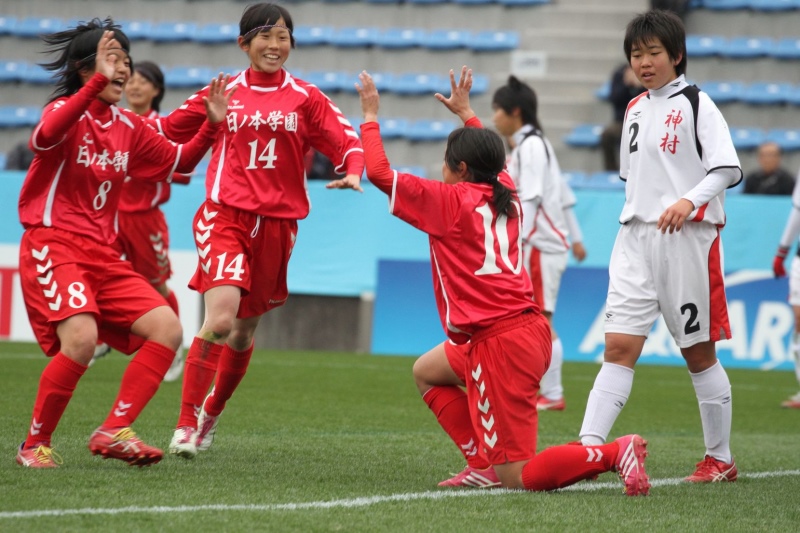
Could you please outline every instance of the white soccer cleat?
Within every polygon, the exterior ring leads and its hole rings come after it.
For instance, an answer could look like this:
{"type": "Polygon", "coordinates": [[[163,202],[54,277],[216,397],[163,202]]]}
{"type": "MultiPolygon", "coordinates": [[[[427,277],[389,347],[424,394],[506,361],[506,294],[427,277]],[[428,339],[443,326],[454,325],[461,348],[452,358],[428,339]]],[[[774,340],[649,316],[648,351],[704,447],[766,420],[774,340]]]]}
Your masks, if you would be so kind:
{"type": "Polygon", "coordinates": [[[185,426],[176,428],[169,446],[169,453],[187,459],[193,459],[197,454],[197,448],[196,444],[197,434],[197,429],[190,427],[185,426]]]}
{"type": "Polygon", "coordinates": [[[203,407],[198,418],[198,426],[196,442],[196,447],[198,451],[207,451],[212,445],[221,414],[216,416],[212,416],[208,415],[203,407]]]}

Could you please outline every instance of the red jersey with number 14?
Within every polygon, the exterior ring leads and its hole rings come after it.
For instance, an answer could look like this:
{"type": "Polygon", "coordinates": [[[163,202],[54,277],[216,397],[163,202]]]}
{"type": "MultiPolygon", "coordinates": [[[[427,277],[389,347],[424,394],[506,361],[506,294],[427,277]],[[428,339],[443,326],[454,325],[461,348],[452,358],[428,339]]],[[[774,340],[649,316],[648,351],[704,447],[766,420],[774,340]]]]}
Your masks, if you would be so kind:
{"type": "MultiPolygon", "coordinates": [[[[230,82],[228,89],[237,88],[228,107],[225,133],[214,146],[206,177],[207,198],[212,201],[253,213],[274,218],[301,219],[306,217],[310,209],[305,176],[304,155],[312,146],[333,161],[337,172],[361,175],[364,167],[363,148],[355,130],[331,100],[315,86],[292,76],[284,70],[270,74],[247,69],[230,82]]],[[[169,138],[179,142],[192,133],[205,115],[202,98],[209,90],[205,87],[168,116],[158,119],[161,130],[169,138]]]]}

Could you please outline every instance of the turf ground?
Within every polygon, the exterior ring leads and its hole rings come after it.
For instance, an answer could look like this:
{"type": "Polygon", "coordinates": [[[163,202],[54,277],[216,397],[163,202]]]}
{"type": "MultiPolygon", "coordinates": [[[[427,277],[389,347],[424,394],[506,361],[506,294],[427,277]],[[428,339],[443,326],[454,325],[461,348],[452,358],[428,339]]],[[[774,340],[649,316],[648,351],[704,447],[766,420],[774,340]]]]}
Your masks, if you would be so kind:
{"type": "MultiPolygon", "coordinates": [[[[114,352],[91,368],[82,380],[54,436],[54,446],[65,462],[59,469],[33,472],[14,463],[15,448],[25,437],[39,376],[47,361],[35,345],[0,343],[0,366],[3,388],[0,424],[0,531],[370,531],[746,531],[795,532],[800,530],[800,411],[781,410],[778,404],[798,387],[792,373],[729,370],[734,392],[733,448],[741,476],[734,484],[696,486],[680,483],[704,454],[698,407],[685,368],[639,366],[633,393],[611,436],[637,432],[649,440],[648,472],[654,485],[648,498],[627,498],[613,473],[555,493],[438,489],[437,482],[463,467],[461,457],[418,396],[411,377],[412,358],[329,353],[256,351],[247,376],[224,412],[213,448],[190,461],[169,456],[156,466],[140,469],[90,455],[86,445],[89,434],[105,418],[115,396],[127,359],[114,352]]],[[[540,415],[539,449],[575,439],[579,429],[585,402],[599,366],[592,364],[565,364],[566,412],[540,415]]],[[[181,383],[164,383],[134,427],[145,442],[167,448],[177,414],[181,383]]]]}

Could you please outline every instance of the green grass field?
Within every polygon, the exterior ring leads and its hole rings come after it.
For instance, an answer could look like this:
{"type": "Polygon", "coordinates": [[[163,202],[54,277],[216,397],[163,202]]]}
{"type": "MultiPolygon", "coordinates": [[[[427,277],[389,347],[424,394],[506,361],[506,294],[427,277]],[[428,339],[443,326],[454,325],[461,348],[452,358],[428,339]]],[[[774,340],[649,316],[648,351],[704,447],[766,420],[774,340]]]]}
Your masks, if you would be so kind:
{"type": "MultiPolygon", "coordinates": [[[[437,482],[463,467],[461,457],[418,396],[410,374],[414,359],[346,354],[256,351],[248,374],[223,415],[213,448],[190,461],[169,456],[153,467],[140,469],[92,456],[85,445],[89,435],[104,419],[114,399],[127,359],[115,352],[91,368],[83,378],[52,441],[65,463],[58,469],[37,471],[21,468],[14,461],[15,449],[25,437],[39,376],[47,360],[35,345],[0,343],[0,363],[4,389],[0,419],[0,531],[489,531],[800,531],[800,412],[779,409],[779,402],[797,389],[793,374],[729,370],[734,392],[733,448],[741,475],[734,484],[697,486],[680,483],[704,452],[697,402],[685,368],[639,366],[631,399],[615,426],[612,437],[636,431],[649,440],[648,472],[654,485],[648,498],[627,498],[613,473],[556,493],[438,489],[437,482]]],[[[599,366],[592,364],[565,364],[564,373],[568,407],[564,413],[543,413],[539,423],[539,449],[576,439],[587,396],[599,366]]],[[[181,383],[165,383],[134,426],[145,442],[167,448],[177,415],[181,383]]]]}

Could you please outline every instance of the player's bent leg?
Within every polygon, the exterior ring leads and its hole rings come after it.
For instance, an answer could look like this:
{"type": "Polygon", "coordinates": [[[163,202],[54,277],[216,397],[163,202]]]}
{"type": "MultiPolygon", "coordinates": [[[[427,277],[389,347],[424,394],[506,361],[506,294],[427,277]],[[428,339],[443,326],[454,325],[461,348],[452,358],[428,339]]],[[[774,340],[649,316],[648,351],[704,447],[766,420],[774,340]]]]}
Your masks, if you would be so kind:
{"type": "Polygon", "coordinates": [[[59,323],[56,330],[61,344],[60,352],[80,365],[89,366],[97,344],[98,332],[96,319],[94,315],[87,313],[81,313],[72,316],[64,320],[59,323]]]}
{"type": "MultiPolygon", "coordinates": [[[[412,369],[412,374],[419,391],[423,395],[430,389],[435,386],[445,386],[449,385],[458,386],[463,386],[464,382],[454,370],[446,354],[445,343],[443,342],[431,349],[416,360],[412,369]]],[[[466,350],[463,348],[453,347],[454,350],[466,350]]]]}
{"type": "Polygon", "coordinates": [[[177,351],[181,344],[183,339],[183,333],[181,324],[177,316],[171,308],[165,304],[150,310],[143,315],[134,322],[131,327],[131,331],[137,335],[146,339],[157,343],[171,349],[173,354],[177,351]]]}

